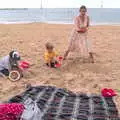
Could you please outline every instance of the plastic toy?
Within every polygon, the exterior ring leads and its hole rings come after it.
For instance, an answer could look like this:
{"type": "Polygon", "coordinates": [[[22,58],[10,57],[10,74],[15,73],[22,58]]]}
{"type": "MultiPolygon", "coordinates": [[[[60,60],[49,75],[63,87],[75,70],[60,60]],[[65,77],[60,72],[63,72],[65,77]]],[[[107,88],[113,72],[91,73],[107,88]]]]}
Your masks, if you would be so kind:
{"type": "Polygon", "coordinates": [[[23,78],[23,74],[25,71],[26,70],[30,67],[30,64],[27,62],[24,61],[20,62],[19,67],[17,67],[17,66],[12,69],[9,74],[9,80],[13,82],[17,81],[21,79],[22,76],[23,78]]]}
{"type": "Polygon", "coordinates": [[[59,55],[58,60],[57,62],[59,63],[55,64],[56,69],[57,68],[61,67],[63,59],[63,58],[64,57],[60,56],[59,55]]]}

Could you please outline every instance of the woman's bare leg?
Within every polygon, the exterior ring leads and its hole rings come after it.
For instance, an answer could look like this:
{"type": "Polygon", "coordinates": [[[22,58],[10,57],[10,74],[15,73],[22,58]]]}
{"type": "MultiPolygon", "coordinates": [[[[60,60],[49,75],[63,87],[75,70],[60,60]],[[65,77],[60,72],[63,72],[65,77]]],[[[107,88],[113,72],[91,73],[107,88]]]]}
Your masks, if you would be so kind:
{"type": "Polygon", "coordinates": [[[92,52],[89,52],[90,62],[93,63],[94,63],[94,59],[93,54],[92,52]]]}
{"type": "Polygon", "coordinates": [[[64,61],[66,59],[70,51],[68,50],[67,50],[64,55],[64,61]]]}

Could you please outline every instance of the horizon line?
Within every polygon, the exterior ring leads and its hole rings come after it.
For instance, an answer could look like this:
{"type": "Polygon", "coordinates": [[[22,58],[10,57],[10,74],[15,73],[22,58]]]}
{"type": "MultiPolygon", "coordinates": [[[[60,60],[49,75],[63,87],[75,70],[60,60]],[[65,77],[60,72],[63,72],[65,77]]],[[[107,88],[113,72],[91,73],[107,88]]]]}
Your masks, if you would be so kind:
{"type": "MultiPolygon", "coordinates": [[[[37,7],[35,8],[0,8],[1,9],[75,9],[80,7],[63,7],[65,8],[59,7],[43,7],[41,8],[37,7]]],[[[100,9],[120,9],[120,8],[116,8],[110,7],[112,8],[102,7],[104,8],[98,7],[87,7],[89,10],[89,8],[92,9],[90,8],[95,9],[93,8],[97,9],[95,8],[100,9]]]]}

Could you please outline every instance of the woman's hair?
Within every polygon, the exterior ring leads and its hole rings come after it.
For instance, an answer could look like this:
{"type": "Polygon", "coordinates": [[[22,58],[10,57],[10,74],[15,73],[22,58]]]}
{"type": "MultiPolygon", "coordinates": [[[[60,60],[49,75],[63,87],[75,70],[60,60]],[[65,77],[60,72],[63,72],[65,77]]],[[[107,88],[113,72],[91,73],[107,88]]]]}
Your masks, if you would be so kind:
{"type": "Polygon", "coordinates": [[[49,42],[45,44],[47,50],[48,49],[53,49],[55,47],[50,43],[49,42]]]}
{"type": "Polygon", "coordinates": [[[83,8],[84,9],[87,11],[87,10],[86,6],[82,5],[79,10],[80,12],[83,8]]]}

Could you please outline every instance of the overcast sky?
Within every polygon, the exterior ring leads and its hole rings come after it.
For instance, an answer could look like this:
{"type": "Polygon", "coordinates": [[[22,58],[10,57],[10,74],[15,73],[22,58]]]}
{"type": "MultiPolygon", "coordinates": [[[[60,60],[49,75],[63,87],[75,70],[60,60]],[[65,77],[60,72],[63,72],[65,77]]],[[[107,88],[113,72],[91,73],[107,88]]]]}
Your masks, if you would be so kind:
{"type": "MultiPolygon", "coordinates": [[[[120,8],[120,0],[42,0],[42,3],[43,7],[48,8],[74,8],[78,7],[77,8],[81,6],[79,5],[85,5],[90,8],[99,8],[101,5],[101,1],[103,1],[103,7],[108,8],[120,8]]],[[[0,0],[0,8],[40,8],[41,4],[41,0],[0,0]]]]}

